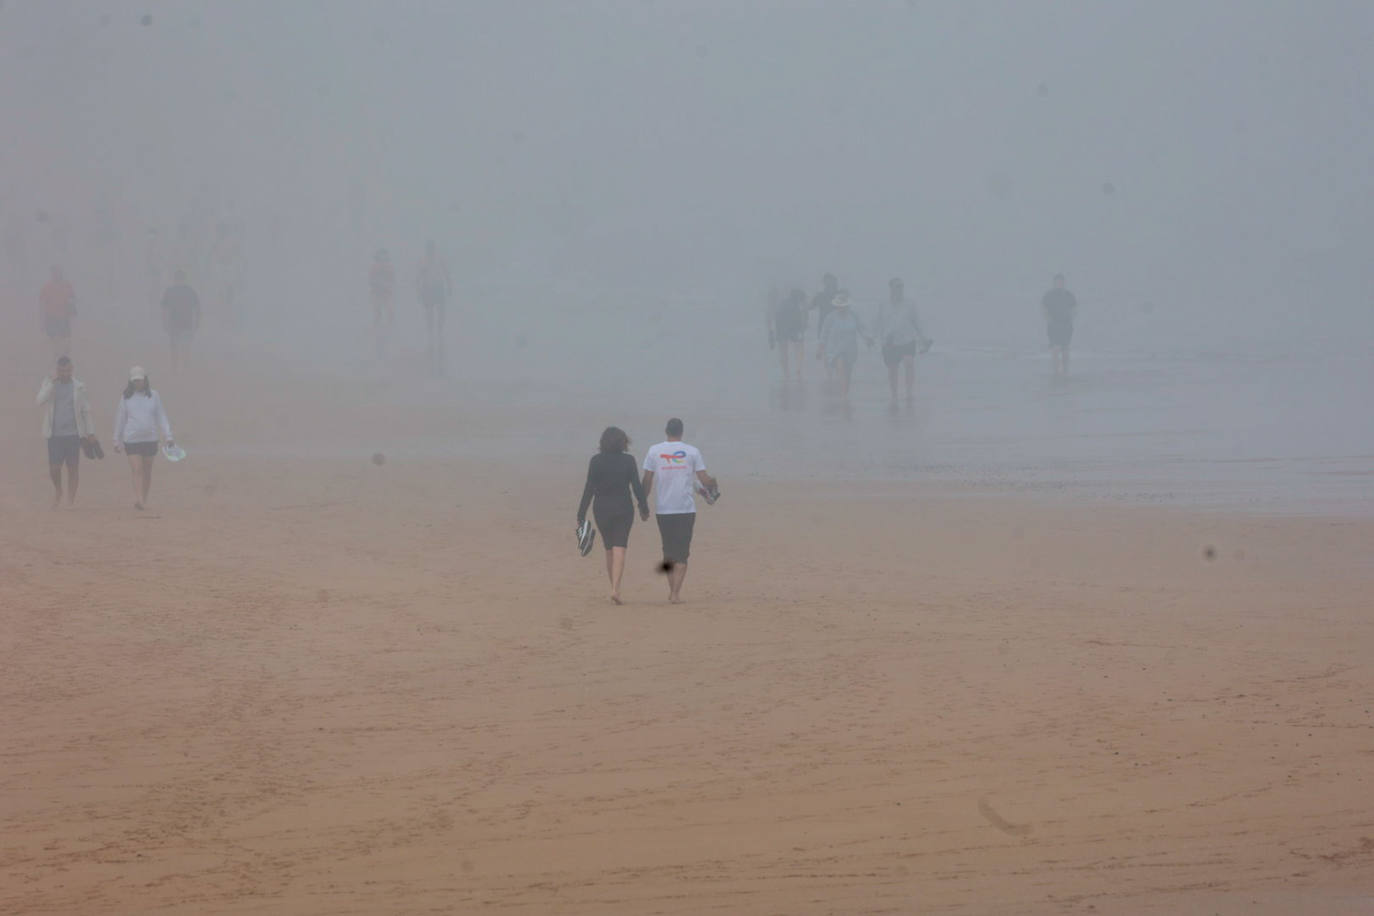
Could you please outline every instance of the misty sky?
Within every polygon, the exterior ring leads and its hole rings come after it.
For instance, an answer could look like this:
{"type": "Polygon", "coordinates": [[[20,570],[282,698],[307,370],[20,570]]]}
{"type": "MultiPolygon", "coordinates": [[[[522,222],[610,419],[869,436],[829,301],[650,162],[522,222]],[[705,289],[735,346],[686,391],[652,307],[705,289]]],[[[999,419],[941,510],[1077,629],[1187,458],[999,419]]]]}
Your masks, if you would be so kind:
{"type": "Polygon", "coordinates": [[[767,2],[228,2],[7,0],[0,8],[0,116],[10,128],[0,194],[9,225],[40,208],[67,217],[78,242],[97,208],[129,228],[173,225],[192,206],[247,222],[254,268],[282,289],[332,289],[382,243],[411,260],[426,236],[441,240],[460,275],[484,289],[514,283],[644,289],[661,286],[756,299],[770,282],[814,284],[832,269],[860,296],[877,297],[895,272],[955,330],[995,324],[1004,309],[1035,302],[1054,271],[1064,270],[1086,306],[1124,314],[1150,301],[1181,330],[1221,337],[1240,327],[1315,339],[1368,332],[1374,216],[1370,99],[1374,5],[1361,2],[767,2]]]}

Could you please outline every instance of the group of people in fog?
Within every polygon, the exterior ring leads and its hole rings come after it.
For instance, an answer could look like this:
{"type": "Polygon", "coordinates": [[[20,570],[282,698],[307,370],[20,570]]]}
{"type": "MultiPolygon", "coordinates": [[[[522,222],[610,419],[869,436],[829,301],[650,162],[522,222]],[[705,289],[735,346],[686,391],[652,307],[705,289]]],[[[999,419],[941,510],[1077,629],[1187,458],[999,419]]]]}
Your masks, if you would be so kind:
{"type": "MultiPolygon", "coordinates": [[[[202,315],[200,297],[190,285],[185,271],[177,270],[173,276],[173,283],[162,292],[159,309],[163,330],[168,335],[171,367],[175,370],[189,366],[191,342],[201,325],[202,315]]],[[[60,266],[52,266],[50,277],[39,293],[39,311],[40,325],[54,357],[71,355],[74,319],[77,315],[75,290],[60,266]]]]}
{"type": "MultiPolygon", "coordinates": [[[[103,452],[96,434],[86,386],[74,373],[74,363],[68,355],[57,357],[54,370],[41,384],[35,401],[41,412],[41,430],[47,444],[50,475],[54,490],[52,506],[60,509],[64,497],[63,474],[66,470],[65,498],[68,506],[74,505],[80,480],[80,464],[83,453],[90,458],[103,458],[103,452]]],[[[169,419],[158,391],[152,388],[148,373],[139,365],[130,370],[127,382],[117,403],[111,441],[114,451],[127,454],[131,477],[135,510],[143,510],[148,501],[154,462],[160,448],[175,449],[175,443],[169,419]]]]}
{"type": "MultiPolygon", "coordinates": [[[[785,381],[803,380],[809,315],[815,311],[816,359],[824,361],[828,382],[834,383],[841,397],[848,398],[861,339],[869,348],[879,342],[886,371],[891,400],[897,402],[900,390],[909,402],[915,395],[915,357],[930,350],[934,341],[924,332],[914,301],[907,298],[903,279],[895,277],[888,282],[888,296],[878,308],[871,325],[854,309],[848,291],[840,288],[838,278],[828,273],[823,276],[821,290],[809,299],[798,287],[785,292],[776,287],[769,292],[766,321],[770,349],[776,349],[785,381]]],[[[1055,378],[1068,374],[1069,350],[1078,309],[1076,297],[1066,289],[1065,277],[1059,273],[1041,301],[1055,378]]]]}
{"type": "MultiPolygon", "coordinates": [[[[445,334],[448,304],[453,294],[453,283],[447,262],[432,240],[427,242],[424,254],[417,267],[415,285],[419,302],[424,312],[426,331],[426,347],[425,366],[428,373],[437,376],[445,374],[446,365],[445,334]]],[[[395,300],[397,279],[389,251],[383,248],[376,251],[368,273],[369,298],[373,309],[373,329],[376,356],[380,360],[386,357],[396,320],[395,300]]]]}
{"type": "Polygon", "coordinates": [[[835,384],[841,397],[848,398],[861,340],[869,347],[880,341],[883,359],[887,368],[891,398],[895,402],[899,395],[899,376],[905,368],[905,395],[908,400],[914,398],[915,378],[914,361],[917,354],[929,351],[933,341],[923,332],[914,302],[906,298],[904,283],[899,277],[889,281],[889,297],[881,306],[871,327],[853,306],[848,291],[840,288],[836,276],[827,273],[823,278],[821,290],[808,301],[804,291],[795,288],[785,294],[776,289],[770,293],[767,317],[770,348],[777,349],[785,380],[802,379],[804,375],[805,342],[810,312],[816,312],[816,359],[823,361],[829,382],[835,384]]]}

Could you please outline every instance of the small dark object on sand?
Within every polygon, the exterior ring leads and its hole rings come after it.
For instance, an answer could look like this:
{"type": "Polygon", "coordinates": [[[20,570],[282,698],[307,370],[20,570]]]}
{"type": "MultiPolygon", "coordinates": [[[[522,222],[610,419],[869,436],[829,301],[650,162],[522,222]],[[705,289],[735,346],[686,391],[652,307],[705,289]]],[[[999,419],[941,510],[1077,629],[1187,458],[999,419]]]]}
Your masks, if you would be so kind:
{"type": "Polygon", "coordinates": [[[373,454],[371,459],[374,465],[380,466],[384,464],[386,460],[385,455],[379,451],[373,454]]]}
{"type": "Polygon", "coordinates": [[[1204,549],[1203,554],[1204,558],[1209,562],[1214,561],[1216,557],[1216,549],[1211,545],[1207,545],[1204,549]]]}
{"type": "Polygon", "coordinates": [[[665,560],[658,565],[657,570],[659,573],[666,574],[670,573],[673,568],[673,564],[669,561],[665,560]]]}

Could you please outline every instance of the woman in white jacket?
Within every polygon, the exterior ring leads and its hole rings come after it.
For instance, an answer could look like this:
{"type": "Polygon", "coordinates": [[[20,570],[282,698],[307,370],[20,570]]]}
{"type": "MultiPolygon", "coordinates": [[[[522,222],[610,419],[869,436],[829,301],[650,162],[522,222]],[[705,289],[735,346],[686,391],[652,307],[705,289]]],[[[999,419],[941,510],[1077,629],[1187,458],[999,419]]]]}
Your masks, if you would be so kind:
{"type": "Polygon", "coordinates": [[[169,446],[174,445],[172,430],[158,392],[152,389],[146,372],[141,366],[131,368],[129,380],[117,409],[113,439],[114,450],[127,452],[131,469],[136,509],[142,510],[147,501],[151,483],[152,468],[161,439],[169,446]]]}

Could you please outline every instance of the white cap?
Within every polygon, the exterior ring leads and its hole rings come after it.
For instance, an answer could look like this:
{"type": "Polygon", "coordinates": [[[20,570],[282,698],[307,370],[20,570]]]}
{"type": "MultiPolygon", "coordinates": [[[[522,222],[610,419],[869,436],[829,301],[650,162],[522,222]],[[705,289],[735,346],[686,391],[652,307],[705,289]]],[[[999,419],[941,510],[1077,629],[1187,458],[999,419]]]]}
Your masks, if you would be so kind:
{"type": "Polygon", "coordinates": [[[130,369],[129,378],[130,381],[143,380],[147,380],[147,373],[142,366],[135,366],[130,369]]]}

